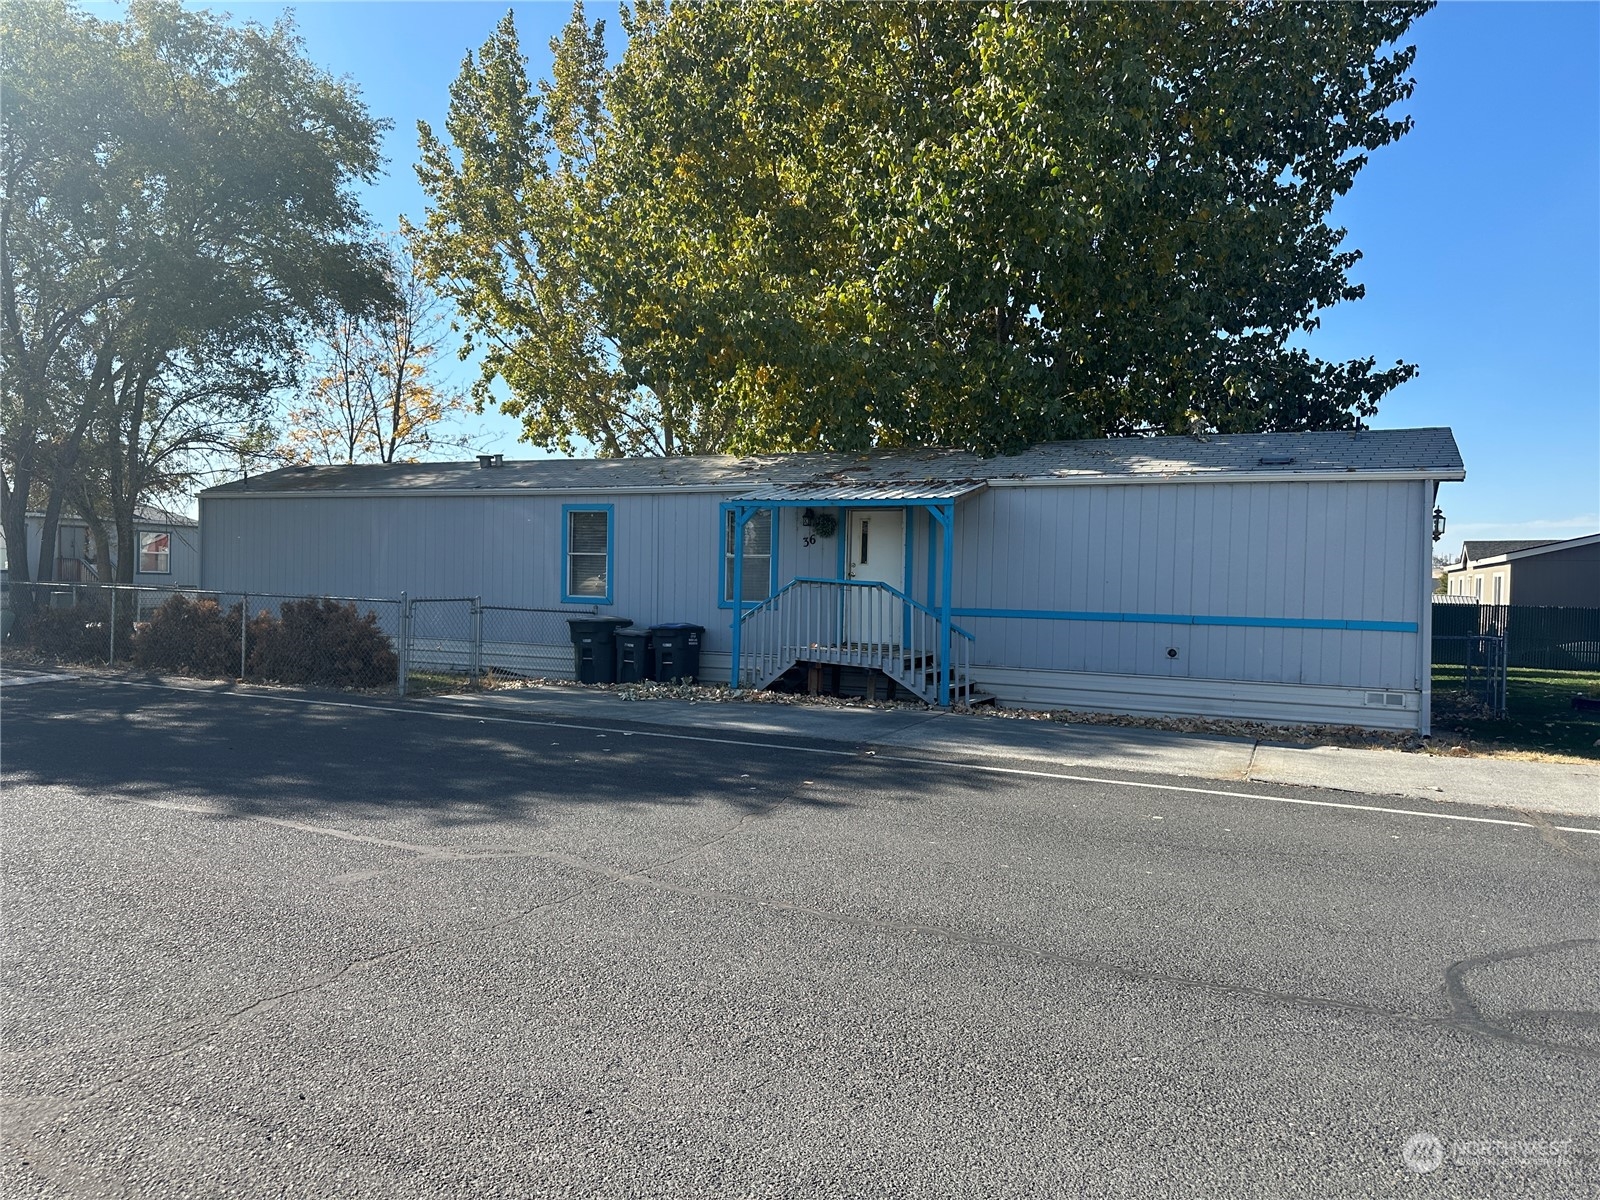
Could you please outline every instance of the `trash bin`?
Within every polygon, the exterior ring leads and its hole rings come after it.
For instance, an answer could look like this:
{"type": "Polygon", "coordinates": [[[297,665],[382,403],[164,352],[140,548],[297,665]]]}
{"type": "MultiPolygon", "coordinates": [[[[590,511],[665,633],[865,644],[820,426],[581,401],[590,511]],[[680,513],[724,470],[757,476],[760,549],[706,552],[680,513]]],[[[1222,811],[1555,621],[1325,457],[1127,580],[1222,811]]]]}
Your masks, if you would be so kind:
{"type": "Polygon", "coordinates": [[[630,619],[612,617],[568,618],[574,653],[574,675],[580,683],[613,683],[616,678],[616,654],[614,640],[617,629],[633,624],[630,619]]]}
{"type": "Polygon", "coordinates": [[[647,631],[620,631],[615,634],[616,650],[616,681],[620,683],[642,682],[653,678],[653,669],[651,636],[647,631]]]}
{"type": "Polygon", "coordinates": [[[659,681],[696,680],[700,678],[700,651],[705,628],[694,624],[672,623],[652,626],[650,630],[654,651],[654,678],[659,681]]]}

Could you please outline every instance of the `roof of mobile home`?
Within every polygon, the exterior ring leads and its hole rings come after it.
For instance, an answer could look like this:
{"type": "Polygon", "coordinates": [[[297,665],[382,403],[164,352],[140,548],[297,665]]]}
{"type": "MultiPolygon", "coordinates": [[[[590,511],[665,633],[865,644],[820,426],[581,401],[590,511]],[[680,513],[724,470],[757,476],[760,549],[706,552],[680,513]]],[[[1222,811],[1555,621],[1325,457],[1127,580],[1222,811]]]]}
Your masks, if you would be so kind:
{"type": "Polygon", "coordinates": [[[783,487],[816,489],[819,499],[849,499],[851,494],[922,493],[919,484],[1045,484],[1312,479],[1363,477],[1462,480],[1465,468],[1449,428],[1110,438],[1039,444],[1017,454],[986,458],[958,450],[913,449],[736,456],[693,456],[637,458],[555,458],[509,461],[487,468],[478,461],[291,467],[207,489],[205,496],[325,493],[341,495],[424,491],[448,493],[513,492],[649,492],[783,487]]]}

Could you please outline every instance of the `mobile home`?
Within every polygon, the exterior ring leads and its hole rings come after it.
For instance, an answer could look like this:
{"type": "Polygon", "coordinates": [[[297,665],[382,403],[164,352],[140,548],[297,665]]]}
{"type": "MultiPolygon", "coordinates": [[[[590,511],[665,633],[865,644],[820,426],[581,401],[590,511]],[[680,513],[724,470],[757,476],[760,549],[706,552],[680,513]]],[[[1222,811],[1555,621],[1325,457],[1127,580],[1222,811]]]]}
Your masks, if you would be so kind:
{"type": "Polygon", "coordinates": [[[220,590],[383,597],[479,596],[485,604],[607,612],[644,624],[687,621],[707,627],[701,673],[742,687],[762,687],[798,666],[845,663],[880,671],[931,703],[959,702],[981,691],[1007,704],[1143,714],[1180,714],[1428,730],[1432,519],[1439,483],[1465,478],[1451,431],[1430,429],[1108,439],[1048,444],[993,459],[947,450],[644,459],[560,459],[290,468],[212,488],[200,496],[203,586],[220,590]]]}

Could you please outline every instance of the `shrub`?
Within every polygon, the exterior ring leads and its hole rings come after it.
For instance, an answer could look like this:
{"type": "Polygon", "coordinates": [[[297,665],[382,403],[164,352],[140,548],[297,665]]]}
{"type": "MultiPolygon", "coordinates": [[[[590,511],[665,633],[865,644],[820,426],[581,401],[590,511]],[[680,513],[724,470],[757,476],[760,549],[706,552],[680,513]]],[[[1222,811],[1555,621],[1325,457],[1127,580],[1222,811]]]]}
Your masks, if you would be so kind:
{"type": "Polygon", "coordinates": [[[230,676],[237,671],[239,663],[237,634],[239,614],[238,605],[226,616],[213,599],[192,600],[176,594],[164,602],[134,634],[132,651],[133,663],[142,668],[212,678],[230,676]]]}
{"type": "Polygon", "coordinates": [[[339,687],[370,687],[392,684],[397,678],[398,662],[389,639],[378,626],[375,613],[360,614],[354,604],[341,604],[330,599],[285,601],[276,620],[264,612],[251,622],[250,674],[285,684],[320,684],[339,687]]]}
{"type": "MultiPolygon", "coordinates": [[[[75,663],[106,663],[110,647],[110,603],[95,592],[73,604],[57,607],[42,594],[26,611],[18,611],[10,641],[45,659],[75,663]]],[[[118,612],[117,647],[119,657],[127,656],[133,630],[132,614],[118,612]]]]}

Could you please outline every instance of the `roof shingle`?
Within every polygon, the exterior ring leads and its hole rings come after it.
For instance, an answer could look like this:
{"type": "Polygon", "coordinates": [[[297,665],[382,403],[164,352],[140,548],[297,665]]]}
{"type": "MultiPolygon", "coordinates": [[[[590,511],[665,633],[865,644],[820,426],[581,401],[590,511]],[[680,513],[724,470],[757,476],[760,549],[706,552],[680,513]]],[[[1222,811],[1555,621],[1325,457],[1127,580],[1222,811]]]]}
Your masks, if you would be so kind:
{"type": "Polygon", "coordinates": [[[746,489],[763,484],[990,482],[1004,480],[1067,481],[1222,478],[1245,475],[1296,477],[1359,474],[1407,474],[1436,479],[1464,479],[1462,460],[1449,428],[1214,435],[1203,440],[1185,436],[1113,438],[1041,444],[1014,455],[983,458],[965,451],[930,449],[777,455],[650,458],[521,460],[486,469],[475,462],[386,464],[288,468],[207,489],[205,495],[435,490],[583,492],[670,490],[685,487],[746,489]]]}

